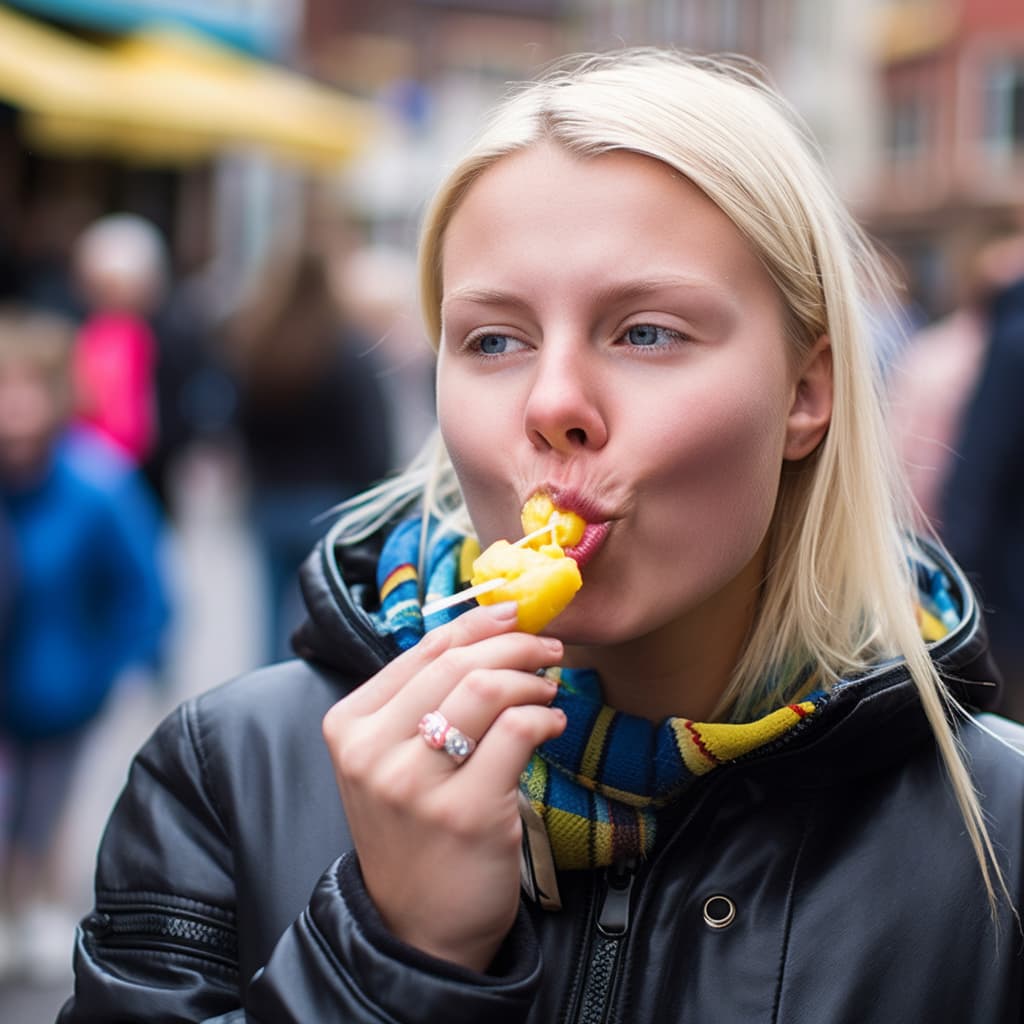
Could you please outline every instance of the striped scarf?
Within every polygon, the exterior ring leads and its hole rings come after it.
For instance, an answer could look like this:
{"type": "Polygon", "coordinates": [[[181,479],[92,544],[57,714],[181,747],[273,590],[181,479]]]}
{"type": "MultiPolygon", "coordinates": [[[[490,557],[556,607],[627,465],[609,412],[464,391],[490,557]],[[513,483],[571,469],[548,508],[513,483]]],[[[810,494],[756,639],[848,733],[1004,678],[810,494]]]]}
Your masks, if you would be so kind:
{"type": "MultiPolygon", "coordinates": [[[[679,800],[691,785],[720,765],[735,761],[810,725],[829,700],[829,692],[814,688],[813,679],[795,679],[793,689],[801,698],[755,720],[742,723],[701,723],[677,716],[657,723],[616,710],[603,703],[598,675],[587,669],[551,668],[547,672],[561,684],[553,704],[565,712],[568,724],[562,735],[538,747],[521,776],[520,787],[545,825],[558,869],[582,869],[607,866],[624,858],[649,855],[657,839],[658,812],[679,800]]],[[[403,523],[388,536],[378,566],[379,609],[373,616],[378,632],[392,636],[402,650],[412,647],[423,635],[473,606],[468,602],[423,619],[422,604],[450,594],[466,585],[479,547],[474,539],[431,530],[421,599],[419,561],[422,521],[416,518],[403,523]]],[[[929,628],[945,632],[953,612],[932,602],[927,612],[929,628]]],[[[942,588],[930,581],[941,603],[942,588]]]]}

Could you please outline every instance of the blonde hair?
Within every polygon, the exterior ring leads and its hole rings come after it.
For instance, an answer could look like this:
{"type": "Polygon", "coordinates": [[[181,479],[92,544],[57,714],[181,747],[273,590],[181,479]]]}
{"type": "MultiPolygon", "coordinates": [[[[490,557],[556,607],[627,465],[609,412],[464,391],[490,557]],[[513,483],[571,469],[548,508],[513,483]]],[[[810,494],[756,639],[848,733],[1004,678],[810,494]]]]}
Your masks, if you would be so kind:
{"type": "MultiPolygon", "coordinates": [[[[811,664],[824,686],[868,670],[884,658],[902,656],[914,681],[951,780],[995,912],[997,886],[1007,892],[948,714],[957,706],[939,678],[919,630],[905,532],[909,510],[884,423],[878,373],[865,319],[866,297],[890,291],[875,252],[829,182],[810,138],[791,110],[748,63],[643,48],[573,58],[558,65],[536,82],[517,88],[497,110],[479,140],[447,176],[426,213],[420,245],[420,296],[428,332],[435,347],[440,341],[441,261],[446,228],[464,195],[481,174],[503,156],[544,140],[584,157],[623,149],[655,158],[683,174],[725,212],[758,255],[784,298],[794,361],[825,333],[831,338],[835,405],[829,430],[816,451],[804,461],[786,466],[769,535],[769,565],[757,620],[716,716],[748,719],[792,698],[792,663],[811,664]]],[[[336,536],[365,536],[385,512],[421,499],[425,509],[470,530],[452,468],[436,436],[415,464],[342,515],[336,536]]]]}

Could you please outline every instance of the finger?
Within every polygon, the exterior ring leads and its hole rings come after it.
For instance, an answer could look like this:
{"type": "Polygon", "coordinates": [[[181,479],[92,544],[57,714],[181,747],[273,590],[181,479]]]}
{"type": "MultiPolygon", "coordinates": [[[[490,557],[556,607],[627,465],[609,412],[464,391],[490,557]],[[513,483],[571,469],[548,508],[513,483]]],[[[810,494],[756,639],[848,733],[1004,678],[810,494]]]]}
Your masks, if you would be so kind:
{"type": "Polygon", "coordinates": [[[547,706],[557,694],[557,684],[549,677],[530,672],[502,669],[493,670],[475,669],[467,674],[440,704],[439,709],[442,715],[463,734],[475,741],[483,737],[506,708],[527,705],[547,706]]]}
{"type": "Polygon", "coordinates": [[[454,690],[468,680],[476,680],[471,685],[486,689],[495,706],[484,722],[485,729],[501,709],[501,690],[489,685],[483,677],[494,671],[512,670],[533,675],[538,671],[560,661],[564,652],[561,642],[554,639],[516,632],[487,637],[471,645],[449,649],[419,672],[377,712],[379,727],[397,738],[411,734],[425,713],[439,708],[454,690]]]}
{"type": "Polygon", "coordinates": [[[450,785],[456,790],[462,790],[464,799],[478,799],[482,783],[491,792],[509,792],[518,786],[520,776],[536,748],[543,743],[560,735],[564,731],[567,720],[562,709],[533,704],[506,708],[481,738],[473,754],[452,774],[450,785]]]}
{"type": "Polygon", "coordinates": [[[339,716],[360,716],[373,713],[393,698],[411,678],[451,648],[464,646],[513,629],[517,622],[517,609],[514,602],[504,602],[499,604],[474,608],[447,624],[429,632],[413,647],[401,654],[365,683],[335,705],[339,716]]]}

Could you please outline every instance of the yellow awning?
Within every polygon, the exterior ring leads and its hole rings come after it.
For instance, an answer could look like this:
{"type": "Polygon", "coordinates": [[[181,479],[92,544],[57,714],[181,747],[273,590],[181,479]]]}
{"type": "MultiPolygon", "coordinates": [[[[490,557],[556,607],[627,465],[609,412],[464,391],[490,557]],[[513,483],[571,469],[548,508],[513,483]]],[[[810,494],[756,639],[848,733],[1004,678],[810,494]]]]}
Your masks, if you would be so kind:
{"type": "Polygon", "coordinates": [[[955,36],[956,18],[948,4],[939,0],[903,0],[899,2],[882,3],[875,11],[875,44],[878,55],[888,64],[917,58],[931,53],[948,43],[955,36]]]}
{"type": "Polygon", "coordinates": [[[25,131],[36,145],[68,151],[114,152],[142,159],[181,161],[200,159],[224,149],[254,146],[324,169],[348,159],[365,144],[378,116],[369,105],[285,69],[238,54],[203,37],[176,30],[152,30],[104,46],[92,45],[0,7],[0,95],[25,111],[25,131]]]}

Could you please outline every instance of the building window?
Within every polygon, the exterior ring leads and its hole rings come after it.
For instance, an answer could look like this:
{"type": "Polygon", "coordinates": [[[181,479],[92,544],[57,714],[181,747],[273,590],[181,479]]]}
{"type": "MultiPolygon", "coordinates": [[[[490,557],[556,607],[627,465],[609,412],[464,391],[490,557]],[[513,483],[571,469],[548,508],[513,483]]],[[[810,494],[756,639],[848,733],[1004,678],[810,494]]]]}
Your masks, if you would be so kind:
{"type": "Polygon", "coordinates": [[[906,163],[918,161],[926,153],[930,142],[932,113],[930,105],[922,95],[907,95],[894,98],[888,110],[887,119],[886,144],[889,157],[893,163],[906,163]]]}
{"type": "Polygon", "coordinates": [[[985,84],[985,141],[987,150],[996,158],[1011,158],[1015,155],[1024,154],[1024,55],[999,60],[990,65],[985,84]]]}

